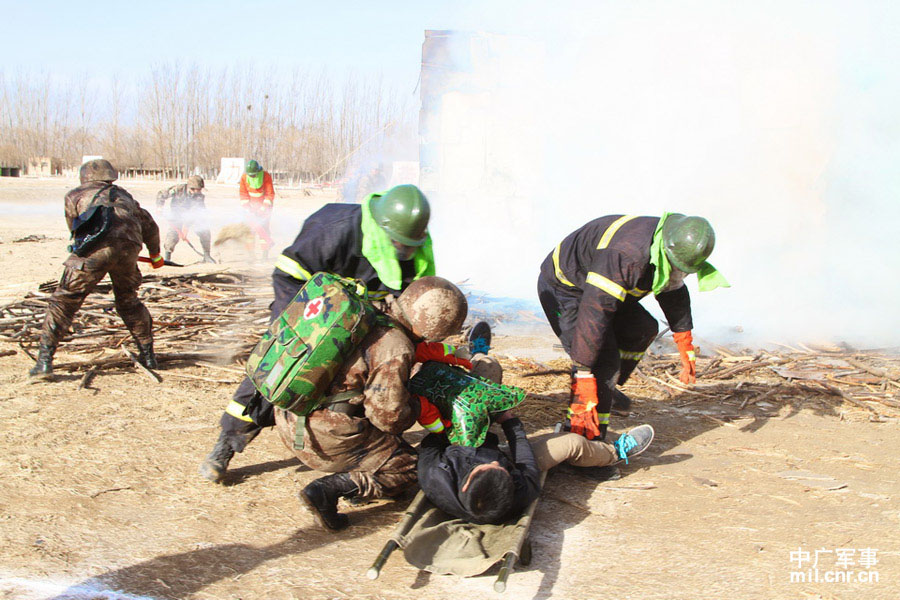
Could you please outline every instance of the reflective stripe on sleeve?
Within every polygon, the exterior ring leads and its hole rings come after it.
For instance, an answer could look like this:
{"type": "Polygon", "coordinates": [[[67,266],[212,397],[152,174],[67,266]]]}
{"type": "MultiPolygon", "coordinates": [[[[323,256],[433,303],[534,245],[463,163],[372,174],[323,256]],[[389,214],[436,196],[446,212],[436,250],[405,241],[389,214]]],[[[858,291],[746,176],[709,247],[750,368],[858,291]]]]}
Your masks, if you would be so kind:
{"type": "Polygon", "coordinates": [[[608,425],[609,423],[610,417],[610,413],[598,413],[598,417],[599,425],[608,425]]]}
{"type": "Polygon", "coordinates": [[[444,426],[440,418],[438,418],[433,422],[422,426],[432,433],[439,433],[444,430],[444,426]]]}
{"type": "Polygon", "coordinates": [[[598,288],[612,296],[618,300],[624,302],[627,292],[623,287],[609,279],[595,272],[588,272],[586,279],[586,283],[590,284],[598,288]]]}
{"type": "Polygon", "coordinates": [[[309,280],[312,276],[312,274],[301,266],[298,262],[283,254],[280,254],[276,260],[274,267],[296,279],[303,281],[309,280]]]}
{"type": "Polygon", "coordinates": [[[373,300],[380,300],[385,298],[390,293],[385,291],[368,291],[367,294],[368,299],[373,300]]]}
{"type": "Polygon", "coordinates": [[[227,406],[225,410],[226,413],[242,421],[248,422],[252,422],[252,418],[244,414],[245,407],[234,400],[231,400],[227,406]]]}
{"type": "Polygon", "coordinates": [[[553,255],[553,262],[556,276],[559,281],[564,284],[571,287],[575,287],[575,285],[568,280],[563,273],[560,267],[559,262],[559,258],[561,243],[554,249],[553,255]]]}
{"type": "Polygon", "coordinates": [[[643,352],[635,352],[625,351],[620,349],[619,354],[621,359],[626,360],[640,361],[643,357],[645,353],[643,352]]]}
{"type": "Polygon", "coordinates": [[[633,288],[635,289],[628,290],[627,293],[632,296],[639,298],[642,298],[648,294],[650,290],[644,290],[637,288],[633,288]]]}
{"type": "Polygon", "coordinates": [[[456,347],[452,345],[446,343],[442,343],[444,354],[446,356],[453,356],[456,350],[456,347]]]}
{"type": "Polygon", "coordinates": [[[607,248],[613,237],[620,227],[637,216],[632,215],[627,215],[621,217],[612,223],[606,230],[602,236],[597,246],[597,249],[602,249],[607,248]]]}
{"type": "Polygon", "coordinates": [[[696,357],[695,353],[692,349],[691,351],[687,351],[686,354],[689,360],[692,361],[696,361],[696,357]]]}

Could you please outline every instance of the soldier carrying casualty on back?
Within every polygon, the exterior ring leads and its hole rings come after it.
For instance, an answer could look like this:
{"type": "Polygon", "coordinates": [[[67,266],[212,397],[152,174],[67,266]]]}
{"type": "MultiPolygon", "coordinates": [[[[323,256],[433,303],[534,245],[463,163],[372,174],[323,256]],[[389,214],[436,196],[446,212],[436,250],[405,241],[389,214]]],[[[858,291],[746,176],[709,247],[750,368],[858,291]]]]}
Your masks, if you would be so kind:
{"type": "Polygon", "coordinates": [[[200,241],[203,252],[203,262],[208,263],[214,262],[210,253],[211,233],[205,224],[208,219],[203,191],[205,184],[203,178],[197,174],[188,178],[186,183],[170,187],[157,193],[156,204],[159,209],[163,209],[167,200],[170,200],[169,228],[166,234],[164,242],[164,260],[171,260],[172,253],[180,240],[187,240],[188,231],[193,227],[201,227],[195,230],[200,241]]]}
{"type": "MultiPolygon", "coordinates": [[[[270,306],[271,321],[278,317],[307,281],[318,271],[360,280],[367,286],[369,299],[377,301],[406,289],[415,279],[436,274],[428,226],[431,208],[424,194],[414,185],[399,185],[383,193],[370,195],[361,205],[332,203],[326,205],[307,218],[293,243],[277,258],[272,278],[275,299],[270,306]]],[[[249,379],[245,378],[235,392],[220,420],[221,431],[215,446],[199,467],[201,476],[217,483],[223,481],[229,463],[236,452],[240,452],[265,428],[275,425],[273,405],[264,400],[249,379]]]]}
{"type": "Polygon", "coordinates": [[[715,233],[705,218],[666,213],[662,217],[610,215],[593,220],[567,236],[546,258],[541,266],[537,286],[540,302],[551,326],[575,364],[572,383],[573,399],[568,412],[571,432],[583,434],[589,439],[606,437],[611,405],[627,411],[631,401],[615,387],[624,384],[658,333],[658,323],[638,301],[652,292],[666,317],[681,357],[681,381],[686,384],[695,382],[695,356],[691,333],[693,327],[689,293],[684,281],[688,274],[697,273],[700,291],[729,286],[723,276],[706,261],[715,246],[715,233]]]}
{"type": "Polygon", "coordinates": [[[152,320],[150,313],[136,295],[142,277],[136,263],[142,246],[147,245],[153,269],[163,266],[164,260],[160,255],[159,230],[150,213],[143,209],[126,190],[111,183],[118,178],[117,172],[107,160],[91,160],[82,166],[79,173],[81,184],[65,195],[65,217],[72,236],[71,253],[64,263],[65,268],[57,287],[50,299],[43,326],[37,363],[30,371],[31,376],[51,375],[53,357],[59,341],[68,331],[74,317],[86,297],[101,279],[108,273],[112,282],[116,309],[137,343],[140,362],[150,368],[157,368],[153,347],[152,320]]]}
{"type": "Polygon", "coordinates": [[[298,418],[294,413],[278,409],[275,417],[282,439],[303,463],[316,470],[333,473],[315,480],[300,491],[300,498],[320,525],[330,530],[342,529],[349,523],[347,516],[337,512],[337,502],[340,497],[364,499],[397,496],[416,483],[416,452],[400,435],[415,423],[420,411],[419,400],[408,392],[407,387],[418,341],[436,342],[458,331],[467,316],[467,305],[464,295],[453,283],[438,277],[424,277],[413,282],[396,300],[391,296],[386,299],[384,312],[390,322],[375,325],[340,368],[327,391],[324,405],[308,415],[303,433],[303,449],[297,451],[294,443],[298,418]]]}

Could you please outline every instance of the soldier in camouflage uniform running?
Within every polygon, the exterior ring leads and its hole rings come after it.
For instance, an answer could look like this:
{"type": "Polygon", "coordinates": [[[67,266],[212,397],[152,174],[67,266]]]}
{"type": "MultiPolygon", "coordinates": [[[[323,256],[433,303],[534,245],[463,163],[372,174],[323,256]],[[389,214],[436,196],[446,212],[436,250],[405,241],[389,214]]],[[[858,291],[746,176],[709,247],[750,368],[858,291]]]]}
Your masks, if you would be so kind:
{"type": "MultiPolygon", "coordinates": [[[[416,483],[416,452],[401,438],[401,433],[413,425],[419,414],[419,403],[406,389],[415,357],[415,342],[423,340],[437,341],[459,330],[467,313],[467,304],[464,296],[454,284],[440,277],[426,277],[413,282],[395,302],[392,296],[387,299],[385,312],[396,326],[379,325],[375,327],[346,361],[327,391],[330,398],[339,395],[340,400],[314,411],[307,417],[303,450],[294,450],[297,456],[308,467],[333,474],[316,479],[300,492],[300,498],[320,525],[330,530],[342,529],[349,524],[348,516],[336,512],[339,497],[364,499],[396,496],[416,483]]],[[[280,434],[288,447],[294,449],[296,415],[280,409],[276,411],[276,422],[280,434]]]]}
{"type": "Polygon", "coordinates": [[[201,229],[196,229],[203,251],[203,262],[208,263],[214,262],[210,253],[211,234],[209,228],[202,224],[207,218],[205,203],[205,198],[203,191],[205,184],[202,177],[195,175],[188,178],[186,183],[170,187],[157,193],[156,204],[159,209],[164,208],[166,200],[170,200],[169,228],[166,234],[164,244],[164,260],[171,260],[171,255],[179,241],[186,238],[189,229],[194,225],[200,223],[201,229]]]}
{"type": "Polygon", "coordinates": [[[117,172],[109,162],[103,159],[86,162],[80,169],[81,185],[68,192],[65,198],[65,217],[70,230],[77,228],[78,218],[95,206],[108,206],[111,213],[108,227],[93,248],[79,255],[73,252],[64,263],[65,269],[58,285],[50,299],[43,326],[37,363],[30,371],[30,376],[46,376],[52,373],[52,361],[58,342],[67,332],[76,313],[91,290],[108,273],[112,282],[116,310],[137,342],[141,363],[153,369],[158,365],[153,351],[152,319],[150,313],[136,294],[141,282],[141,275],[137,265],[137,258],[143,244],[148,247],[153,268],[160,268],[165,263],[160,255],[159,230],[150,213],[143,209],[126,190],[111,183],[118,178],[117,172]]]}

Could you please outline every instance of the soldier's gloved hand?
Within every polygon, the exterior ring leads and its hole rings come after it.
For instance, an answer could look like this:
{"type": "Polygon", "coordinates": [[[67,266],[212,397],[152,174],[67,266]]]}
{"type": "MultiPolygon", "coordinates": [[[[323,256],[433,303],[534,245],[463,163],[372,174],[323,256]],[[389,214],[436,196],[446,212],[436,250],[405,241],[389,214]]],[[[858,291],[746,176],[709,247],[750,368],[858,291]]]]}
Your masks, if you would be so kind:
{"type": "Polygon", "coordinates": [[[601,431],[599,425],[599,419],[596,409],[598,403],[597,384],[595,377],[590,372],[578,371],[575,375],[572,383],[573,399],[568,408],[567,414],[570,424],[570,431],[590,439],[601,436],[601,431]]]}
{"type": "Polygon", "coordinates": [[[675,341],[680,355],[682,366],[682,370],[680,376],[680,381],[685,384],[696,383],[696,357],[692,340],[691,330],[684,332],[676,332],[672,334],[675,341]]]}
{"type": "Polygon", "coordinates": [[[160,268],[164,266],[164,260],[162,256],[158,254],[150,254],[150,260],[152,268],[156,269],[160,268]]]}
{"type": "MultiPolygon", "coordinates": [[[[464,347],[458,347],[454,350],[453,355],[458,359],[465,362],[470,362],[472,358],[472,352],[468,348],[464,347]]],[[[470,366],[466,368],[471,368],[470,366]]]]}

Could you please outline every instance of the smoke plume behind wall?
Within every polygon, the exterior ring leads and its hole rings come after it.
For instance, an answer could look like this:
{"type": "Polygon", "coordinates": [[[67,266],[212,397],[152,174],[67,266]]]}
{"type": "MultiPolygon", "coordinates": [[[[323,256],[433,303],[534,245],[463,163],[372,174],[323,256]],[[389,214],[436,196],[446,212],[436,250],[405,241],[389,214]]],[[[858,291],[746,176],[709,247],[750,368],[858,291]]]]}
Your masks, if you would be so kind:
{"type": "MultiPolygon", "coordinates": [[[[441,99],[441,180],[435,188],[432,227],[440,273],[496,294],[532,299],[540,262],[563,237],[590,219],[607,214],[661,214],[664,210],[706,216],[717,230],[717,247],[710,259],[734,286],[701,295],[690,277],[696,334],[751,344],[779,341],[845,342],[864,347],[900,345],[900,311],[897,307],[900,209],[900,84],[895,75],[900,49],[895,32],[900,24],[900,8],[886,2],[762,2],[739,6],[702,0],[692,2],[566,3],[566,10],[519,3],[517,11],[471,12],[472,23],[505,35],[485,34],[488,59],[465,65],[473,85],[448,91],[441,99]]],[[[642,304],[659,316],[657,303],[648,297],[642,304]]],[[[460,57],[471,57],[471,45],[455,49],[460,57]]]]}

